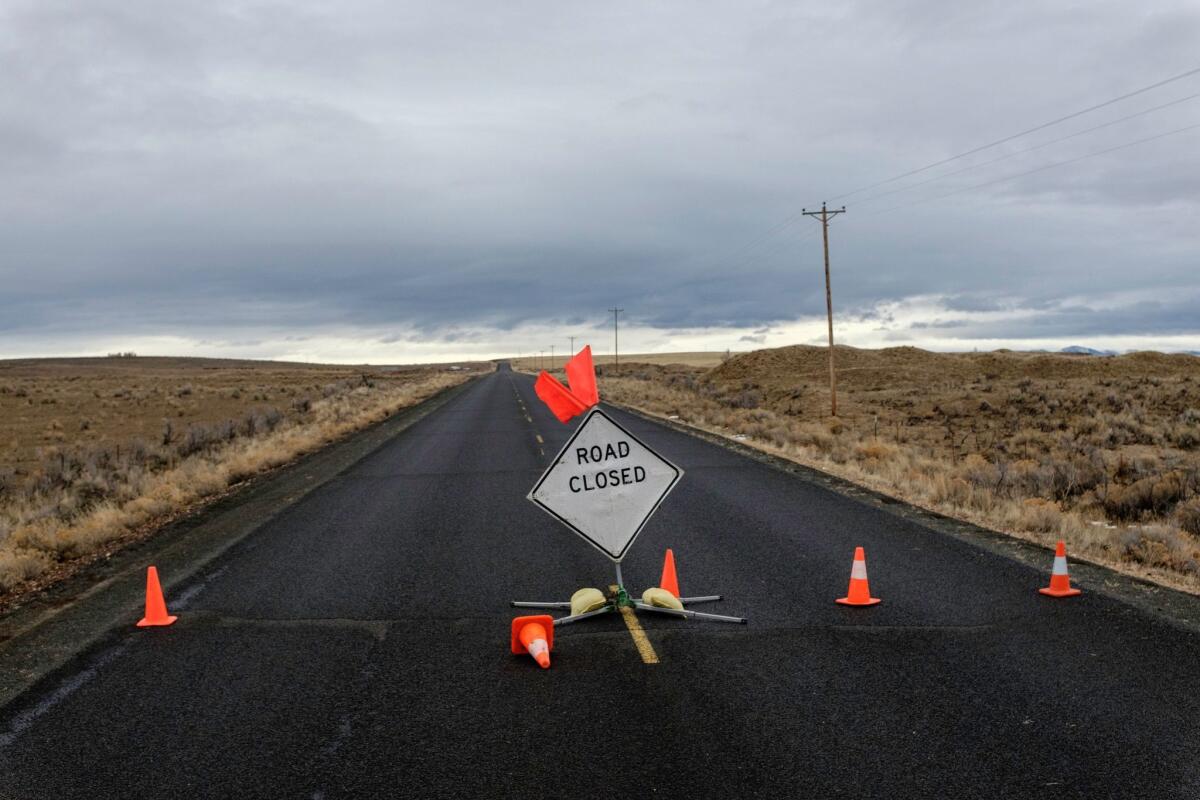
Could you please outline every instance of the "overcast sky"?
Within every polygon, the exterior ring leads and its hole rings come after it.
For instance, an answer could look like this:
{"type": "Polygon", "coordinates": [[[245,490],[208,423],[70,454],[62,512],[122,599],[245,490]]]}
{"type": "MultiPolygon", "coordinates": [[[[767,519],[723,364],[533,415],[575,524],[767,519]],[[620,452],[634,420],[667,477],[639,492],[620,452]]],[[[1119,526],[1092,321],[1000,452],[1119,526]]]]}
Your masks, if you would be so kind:
{"type": "Polygon", "coordinates": [[[623,307],[622,351],[740,349],[824,341],[824,296],[819,225],[799,212],[828,200],[849,210],[830,227],[838,340],[861,347],[911,344],[938,349],[1089,346],[1200,350],[1200,128],[1171,134],[1200,120],[1200,73],[906,179],[842,195],[1200,67],[1200,7],[1192,0],[1041,2],[657,2],[305,3],[0,1],[0,357],[111,352],[399,362],[565,350],[570,335],[611,351],[611,306],[623,307]],[[1020,177],[1005,178],[1162,134],[1170,135],[1020,177]]]}

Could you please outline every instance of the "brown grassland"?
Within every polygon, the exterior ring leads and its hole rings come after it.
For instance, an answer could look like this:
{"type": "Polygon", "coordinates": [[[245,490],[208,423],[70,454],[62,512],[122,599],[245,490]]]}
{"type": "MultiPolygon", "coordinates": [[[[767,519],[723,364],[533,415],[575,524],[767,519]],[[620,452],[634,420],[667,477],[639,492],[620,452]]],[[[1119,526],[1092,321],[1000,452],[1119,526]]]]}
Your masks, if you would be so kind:
{"type": "Polygon", "coordinates": [[[0,604],[60,578],[129,541],[148,535],[163,523],[257,473],[285,463],[493,367],[490,363],[403,367],[364,367],[207,359],[112,357],[0,361],[0,604]]]}
{"type": "Polygon", "coordinates": [[[839,418],[830,418],[826,349],[800,346],[744,353],[711,368],[683,365],[622,363],[620,374],[601,366],[601,397],[724,435],[930,509],[1045,544],[1064,538],[1072,554],[1188,591],[1200,592],[1200,357],[1145,352],[1109,357],[1006,352],[943,354],[906,347],[872,350],[838,347],[839,418]]]}

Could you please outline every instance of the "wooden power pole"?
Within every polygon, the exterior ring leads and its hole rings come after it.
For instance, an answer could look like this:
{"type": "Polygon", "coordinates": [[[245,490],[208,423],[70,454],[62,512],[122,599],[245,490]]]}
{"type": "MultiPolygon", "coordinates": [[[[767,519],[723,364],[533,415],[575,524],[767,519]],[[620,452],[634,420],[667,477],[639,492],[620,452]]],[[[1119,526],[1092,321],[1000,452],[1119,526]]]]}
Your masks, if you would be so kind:
{"type": "Polygon", "coordinates": [[[576,336],[569,336],[570,342],[569,355],[572,356],[575,354],[574,343],[576,336]]]}
{"type": "Polygon", "coordinates": [[[608,310],[614,314],[614,374],[619,371],[619,359],[618,336],[618,315],[624,310],[619,308],[612,308],[608,310]]]}
{"type": "Polygon", "coordinates": [[[802,209],[802,214],[819,219],[822,225],[824,253],[825,286],[826,292],[828,331],[829,361],[829,369],[831,396],[831,413],[832,417],[837,417],[837,405],[836,382],[834,359],[833,323],[830,278],[828,226],[829,220],[838,214],[845,213],[845,207],[829,211],[823,201],[821,210],[812,212],[802,209]]]}

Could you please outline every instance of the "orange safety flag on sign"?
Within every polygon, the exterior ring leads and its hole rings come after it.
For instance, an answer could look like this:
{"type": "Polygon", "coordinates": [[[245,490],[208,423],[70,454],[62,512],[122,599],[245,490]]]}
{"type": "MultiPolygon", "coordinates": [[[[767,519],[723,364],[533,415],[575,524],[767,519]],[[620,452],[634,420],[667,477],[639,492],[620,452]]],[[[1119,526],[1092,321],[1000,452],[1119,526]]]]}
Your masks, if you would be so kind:
{"type": "Polygon", "coordinates": [[[566,363],[565,370],[571,393],[588,407],[598,404],[599,399],[590,345],[588,345],[566,363]]]}
{"type": "Polygon", "coordinates": [[[598,392],[591,355],[590,346],[586,346],[565,365],[570,390],[545,370],[540,373],[535,384],[535,393],[550,409],[559,420],[564,424],[599,402],[598,392]]]}
{"type": "Polygon", "coordinates": [[[556,379],[547,372],[542,371],[535,384],[535,391],[537,395],[551,410],[561,423],[565,423],[585,411],[587,407],[556,379]]]}

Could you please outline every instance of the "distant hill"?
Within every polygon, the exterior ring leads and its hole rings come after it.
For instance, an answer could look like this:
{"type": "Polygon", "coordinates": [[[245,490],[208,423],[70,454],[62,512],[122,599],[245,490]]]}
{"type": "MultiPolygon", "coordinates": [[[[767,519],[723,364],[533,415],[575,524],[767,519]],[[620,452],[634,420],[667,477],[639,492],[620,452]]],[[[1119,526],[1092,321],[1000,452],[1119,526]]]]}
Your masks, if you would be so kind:
{"type": "MultiPolygon", "coordinates": [[[[915,386],[941,382],[1004,379],[1091,379],[1097,377],[1125,378],[1146,376],[1187,375],[1200,379],[1200,360],[1186,354],[1169,354],[1147,351],[1113,355],[1101,358],[1082,357],[1078,354],[999,351],[972,353],[940,353],[907,346],[879,349],[862,349],[837,345],[835,354],[839,386],[882,387],[909,383],[915,386]]],[[[737,355],[707,373],[709,379],[722,384],[737,385],[747,382],[766,388],[783,388],[810,381],[819,384],[828,380],[827,348],[800,345],[756,351],[737,355]]]]}
{"type": "Polygon", "coordinates": [[[1061,353],[1075,355],[1100,356],[1113,356],[1117,355],[1117,351],[1107,350],[1098,350],[1091,348],[1077,345],[1062,348],[1061,353]]]}

